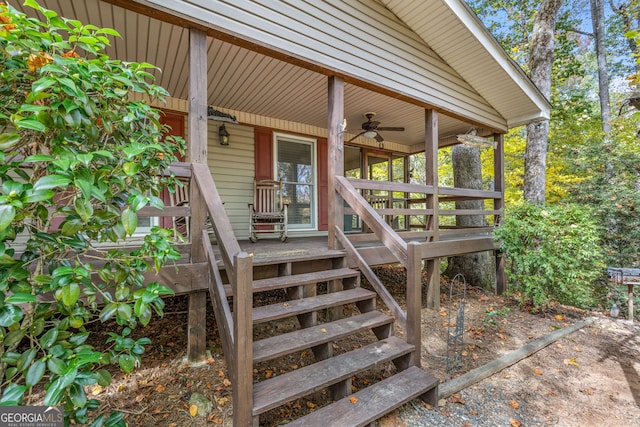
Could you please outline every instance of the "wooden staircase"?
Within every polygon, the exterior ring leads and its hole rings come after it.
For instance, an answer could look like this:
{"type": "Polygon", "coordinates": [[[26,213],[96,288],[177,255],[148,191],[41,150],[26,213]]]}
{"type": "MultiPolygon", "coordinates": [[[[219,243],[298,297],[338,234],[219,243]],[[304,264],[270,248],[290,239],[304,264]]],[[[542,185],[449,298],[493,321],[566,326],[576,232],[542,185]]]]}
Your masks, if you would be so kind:
{"type": "MultiPolygon", "coordinates": [[[[258,426],[262,414],[301,398],[314,398],[319,407],[308,415],[293,421],[290,425],[311,426],[356,426],[367,425],[412,399],[420,397],[431,404],[436,404],[438,380],[415,365],[412,356],[414,347],[401,338],[393,336],[394,319],[376,309],[376,293],[360,287],[360,272],[346,267],[344,253],[336,251],[332,256],[322,255],[287,258],[261,263],[255,260],[253,288],[254,299],[253,316],[254,333],[252,370],[254,374],[253,395],[253,425],[258,426]],[[278,371],[267,379],[258,380],[257,375],[261,370],[255,368],[297,354],[314,356],[305,358],[305,366],[285,372],[278,371]],[[375,369],[389,374],[383,380],[353,393],[353,378],[375,369]],[[318,401],[318,396],[327,396],[328,405],[318,401]]],[[[231,294],[231,287],[225,287],[227,295],[231,294]]]]}

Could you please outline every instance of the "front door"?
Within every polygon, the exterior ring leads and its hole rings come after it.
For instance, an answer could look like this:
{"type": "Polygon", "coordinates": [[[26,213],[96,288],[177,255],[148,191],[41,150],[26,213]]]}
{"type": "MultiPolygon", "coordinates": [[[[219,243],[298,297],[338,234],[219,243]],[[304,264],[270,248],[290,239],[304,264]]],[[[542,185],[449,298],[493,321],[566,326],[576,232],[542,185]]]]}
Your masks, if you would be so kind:
{"type": "Polygon", "coordinates": [[[275,161],[276,179],[283,181],[283,190],[284,202],[288,204],[288,225],[290,229],[306,229],[313,230],[317,229],[317,196],[315,147],[316,141],[313,139],[297,137],[289,135],[282,135],[276,134],[275,143],[275,161]]]}

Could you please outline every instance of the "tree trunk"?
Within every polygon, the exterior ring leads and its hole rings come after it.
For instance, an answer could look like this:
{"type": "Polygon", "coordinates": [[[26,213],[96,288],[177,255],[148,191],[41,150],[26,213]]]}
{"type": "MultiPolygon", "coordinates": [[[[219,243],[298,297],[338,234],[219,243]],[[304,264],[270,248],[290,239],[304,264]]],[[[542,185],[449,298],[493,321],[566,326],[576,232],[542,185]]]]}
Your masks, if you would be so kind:
{"type": "MultiPolygon", "coordinates": [[[[449,258],[447,268],[443,275],[451,277],[461,273],[469,283],[488,289],[492,289],[495,282],[495,260],[490,252],[473,253],[449,258]]],[[[482,168],[479,148],[462,145],[457,145],[452,148],[452,161],[454,177],[454,184],[456,188],[482,189],[482,168]]],[[[456,217],[456,226],[488,226],[484,215],[463,215],[456,217]]],[[[456,201],[456,209],[484,209],[484,200],[456,201]]]]}
{"type": "MultiPolygon", "coordinates": [[[[531,80],[549,100],[551,92],[551,72],[554,56],[554,33],[557,14],[563,0],[543,0],[535,19],[530,45],[529,64],[531,80]]],[[[548,121],[541,121],[527,126],[527,141],[525,153],[524,192],[524,198],[532,202],[544,204],[545,200],[546,174],[546,157],[548,142],[548,135],[549,125],[548,121]]]]}
{"type": "MultiPolygon", "coordinates": [[[[640,26],[640,5],[637,1],[621,2],[619,4],[615,4],[613,0],[610,0],[609,3],[612,10],[619,15],[622,20],[624,32],[636,31],[640,26]]],[[[640,54],[640,47],[636,38],[631,37],[626,39],[630,50],[634,58],[638,58],[640,54]]],[[[635,61],[635,68],[636,74],[640,73],[640,62],[635,61]]]]}
{"type": "Polygon", "coordinates": [[[603,0],[591,0],[591,9],[593,29],[595,40],[595,48],[598,70],[599,94],[599,98],[601,110],[601,118],[603,133],[609,134],[611,127],[610,101],[609,94],[609,82],[606,58],[605,43],[604,18],[604,9],[603,0]]]}

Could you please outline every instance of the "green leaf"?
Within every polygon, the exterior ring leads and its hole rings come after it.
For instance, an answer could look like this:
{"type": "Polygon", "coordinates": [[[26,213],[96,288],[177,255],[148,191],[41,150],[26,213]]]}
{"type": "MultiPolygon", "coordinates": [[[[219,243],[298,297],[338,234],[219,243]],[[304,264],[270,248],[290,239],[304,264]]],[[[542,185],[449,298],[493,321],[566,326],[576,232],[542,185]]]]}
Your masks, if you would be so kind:
{"type": "Polygon", "coordinates": [[[49,370],[55,374],[60,375],[64,372],[67,367],[66,363],[64,361],[57,357],[52,357],[47,360],[47,366],[49,370]]]}
{"type": "Polygon", "coordinates": [[[19,307],[12,305],[4,305],[0,310],[0,326],[4,327],[8,327],[18,322],[22,319],[23,315],[22,311],[19,307]]]}
{"type": "Polygon", "coordinates": [[[56,193],[52,190],[36,190],[30,189],[25,192],[24,202],[29,203],[35,203],[53,199],[56,193]]]}
{"type": "Polygon", "coordinates": [[[105,369],[100,369],[94,372],[96,377],[98,384],[104,387],[109,385],[110,383],[111,385],[112,378],[110,372],[105,369]]]}
{"type": "Polygon", "coordinates": [[[31,99],[33,96],[51,87],[56,84],[56,80],[52,78],[47,76],[48,77],[43,77],[35,81],[32,85],[32,92],[27,99],[28,102],[32,102],[31,99]]]}
{"type": "Polygon", "coordinates": [[[131,373],[135,367],[136,359],[133,355],[123,354],[119,356],[118,360],[120,368],[126,373],[131,373]]]}
{"type": "Polygon", "coordinates": [[[73,368],[68,368],[66,373],[53,381],[46,393],[43,401],[44,405],[49,406],[54,406],[58,404],[63,396],[66,389],[69,385],[73,383],[77,374],[77,369],[73,368]]]}
{"type": "Polygon", "coordinates": [[[79,297],[80,293],[80,288],[78,284],[72,282],[65,286],[61,290],[61,298],[63,303],[68,307],[74,306],[79,297]]]}
{"type": "Polygon", "coordinates": [[[31,294],[25,293],[15,293],[6,298],[5,303],[15,304],[30,303],[35,302],[37,301],[36,296],[31,294]]]}
{"type": "Polygon", "coordinates": [[[65,188],[72,181],[68,178],[63,176],[52,174],[54,175],[46,175],[41,178],[34,184],[33,189],[34,191],[41,190],[57,188],[65,188]]]}
{"type": "Polygon", "coordinates": [[[76,218],[71,220],[64,222],[62,226],[60,231],[63,236],[67,236],[69,237],[74,235],[83,229],[85,225],[83,222],[76,218]]]}
{"type": "Polygon", "coordinates": [[[47,349],[49,348],[56,342],[58,335],[59,332],[57,328],[53,327],[40,337],[39,342],[41,347],[47,349]]]}
{"type": "Polygon", "coordinates": [[[70,391],[70,398],[72,402],[76,407],[81,408],[85,406],[87,402],[87,397],[83,387],[78,384],[72,384],[70,391]]]}
{"type": "Polygon", "coordinates": [[[35,358],[37,352],[36,348],[30,348],[24,352],[17,361],[16,366],[19,371],[23,371],[28,368],[27,367],[31,365],[31,364],[35,358]]]}
{"type": "Polygon", "coordinates": [[[17,129],[23,129],[34,130],[40,132],[46,131],[46,126],[37,120],[29,119],[24,119],[15,121],[14,125],[15,125],[17,129]]]}
{"type": "Polygon", "coordinates": [[[139,194],[135,196],[131,202],[131,207],[134,212],[137,212],[148,204],[148,197],[145,196],[141,194],[139,194]]]}
{"type": "Polygon", "coordinates": [[[125,303],[123,303],[118,305],[118,308],[117,313],[118,317],[127,322],[131,319],[132,315],[132,311],[133,311],[130,305],[125,303]]]}
{"type": "Polygon", "coordinates": [[[46,368],[46,364],[43,359],[39,359],[32,364],[27,371],[25,378],[25,384],[27,387],[31,387],[38,383],[43,377],[46,368]]]}
{"type": "MultiPolygon", "coordinates": [[[[5,336],[4,338],[4,342],[3,343],[5,347],[10,347],[18,344],[23,338],[26,335],[27,331],[26,329],[18,329],[13,331],[12,331],[5,336]]],[[[11,307],[16,307],[14,306],[8,306],[11,307]]]]}
{"type": "Polygon", "coordinates": [[[4,230],[9,226],[10,226],[14,219],[16,214],[14,206],[10,205],[0,205],[0,232],[4,230]]]}
{"type": "Polygon", "coordinates": [[[118,309],[118,304],[112,303],[107,303],[100,313],[99,318],[102,322],[105,322],[113,317],[116,313],[118,309]]]}
{"type": "Polygon", "coordinates": [[[88,199],[79,197],[74,201],[74,206],[78,214],[84,222],[88,222],[93,215],[94,210],[92,205],[88,199]]]}
{"type": "Polygon", "coordinates": [[[22,403],[24,396],[24,394],[27,389],[25,385],[11,384],[5,388],[1,398],[0,399],[0,406],[16,406],[22,403]]]}
{"type": "Polygon", "coordinates": [[[129,208],[126,208],[121,215],[121,219],[125,232],[129,235],[133,234],[137,228],[138,222],[138,218],[135,212],[129,208]]]}
{"type": "Polygon", "coordinates": [[[18,143],[20,139],[20,135],[17,133],[2,133],[4,134],[0,134],[0,150],[8,150],[10,149],[18,143]]]}

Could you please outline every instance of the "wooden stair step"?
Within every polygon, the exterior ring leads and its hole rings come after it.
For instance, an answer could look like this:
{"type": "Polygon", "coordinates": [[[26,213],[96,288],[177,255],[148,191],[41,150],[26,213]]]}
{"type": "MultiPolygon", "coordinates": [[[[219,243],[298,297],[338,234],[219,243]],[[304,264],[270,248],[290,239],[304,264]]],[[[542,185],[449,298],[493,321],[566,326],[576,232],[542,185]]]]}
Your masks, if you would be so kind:
{"type": "Polygon", "coordinates": [[[323,389],[353,376],[353,375],[371,368],[379,364],[390,361],[407,354],[415,348],[398,337],[390,337],[356,350],[326,359],[321,361],[258,383],[254,385],[254,402],[253,415],[255,416],[295,399],[323,389]]]}
{"type": "Polygon", "coordinates": [[[253,320],[254,324],[288,317],[355,302],[375,298],[377,293],[358,287],[353,289],[342,291],[329,293],[307,298],[291,300],[281,303],[257,307],[253,308],[253,320]]]}
{"type": "MultiPolygon", "coordinates": [[[[359,271],[347,268],[338,268],[340,269],[326,270],[294,275],[282,276],[258,280],[254,280],[253,285],[253,293],[268,291],[271,290],[287,288],[295,286],[313,284],[333,280],[355,277],[360,275],[359,271]]],[[[232,290],[230,285],[225,285],[225,292],[227,296],[232,296],[232,290]]]]}
{"type": "Polygon", "coordinates": [[[253,342],[253,351],[254,363],[269,360],[339,339],[343,337],[393,322],[393,318],[378,311],[371,311],[332,322],[294,331],[253,342]]]}
{"type": "Polygon", "coordinates": [[[370,386],[352,395],[326,406],[288,424],[290,426],[302,426],[306,427],[315,426],[365,426],[413,399],[434,389],[434,397],[437,392],[438,379],[417,367],[411,367],[395,375],[370,386]]]}

